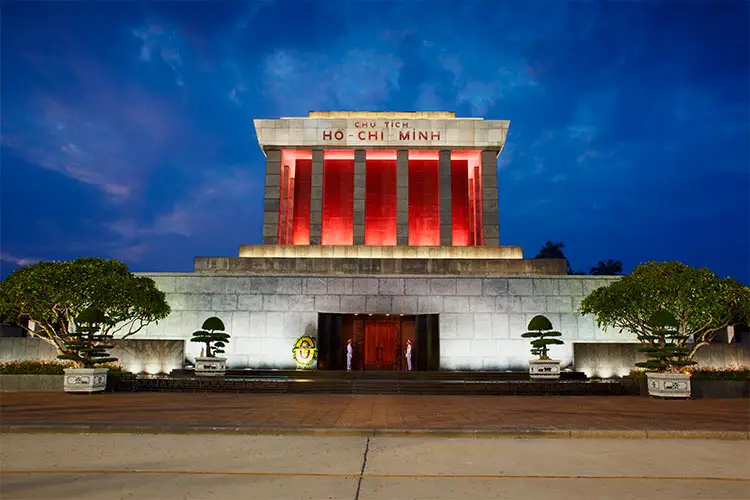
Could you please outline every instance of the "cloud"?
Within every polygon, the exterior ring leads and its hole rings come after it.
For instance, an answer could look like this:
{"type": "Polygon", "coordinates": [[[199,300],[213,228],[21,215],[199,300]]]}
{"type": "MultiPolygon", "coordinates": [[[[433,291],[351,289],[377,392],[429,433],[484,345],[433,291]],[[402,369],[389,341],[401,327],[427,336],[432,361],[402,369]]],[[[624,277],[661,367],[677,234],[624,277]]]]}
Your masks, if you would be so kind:
{"type": "Polygon", "coordinates": [[[185,84],[182,72],[183,61],[180,49],[182,42],[176,30],[171,28],[166,28],[160,23],[154,20],[149,20],[141,26],[133,30],[132,34],[141,41],[141,45],[138,58],[143,63],[152,63],[155,59],[159,60],[169,68],[173,74],[176,85],[181,86],[185,84]]]}
{"type": "Polygon", "coordinates": [[[4,252],[0,252],[0,261],[6,262],[18,266],[24,266],[34,264],[40,261],[37,259],[26,257],[17,257],[4,252]]]}
{"type": "Polygon", "coordinates": [[[149,223],[143,224],[132,218],[122,219],[105,224],[107,228],[128,242],[151,237],[174,236],[192,237],[217,231],[226,224],[227,220],[244,217],[249,220],[256,208],[246,201],[262,193],[263,181],[255,179],[252,174],[253,170],[249,165],[239,164],[208,170],[202,174],[202,178],[187,198],[177,200],[169,210],[154,215],[149,223]]]}
{"type": "Polygon", "coordinates": [[[403,63],[397,56],[372,49],[351,48],[335,55],[281,49],[275,50],[264,59],[262,70],[262,85],[264,92],[272,101],[281,115],[305,113],[310,110],[320,110],[327,109],[368,110],[381,108],[399,88],[399,75],[403,63]]]}

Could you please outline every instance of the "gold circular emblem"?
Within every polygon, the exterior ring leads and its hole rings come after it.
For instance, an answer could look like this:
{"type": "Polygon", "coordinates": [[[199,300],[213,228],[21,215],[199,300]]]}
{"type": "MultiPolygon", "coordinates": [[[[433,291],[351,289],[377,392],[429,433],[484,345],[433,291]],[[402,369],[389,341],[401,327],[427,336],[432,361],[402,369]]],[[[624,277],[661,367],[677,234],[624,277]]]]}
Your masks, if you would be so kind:
{"type": "Polygon", "coordinates": [[[316,344],[315,339],[309,336],[303,336],[298,338],[292,350],[293,357],[298,366],[303,367],[308,367],[314,363],[317,359],[318,350],[316,344]]]}

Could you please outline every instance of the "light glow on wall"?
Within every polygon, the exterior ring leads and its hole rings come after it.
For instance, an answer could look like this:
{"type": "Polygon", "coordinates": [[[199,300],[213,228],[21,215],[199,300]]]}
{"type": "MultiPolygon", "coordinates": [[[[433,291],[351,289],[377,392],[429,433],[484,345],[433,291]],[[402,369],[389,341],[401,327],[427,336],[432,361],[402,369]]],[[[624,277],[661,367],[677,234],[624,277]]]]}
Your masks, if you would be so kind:
{"type": "Polygon", "coordinates": [[[440,246],[440,192],[439,153],[435,151],[409,151],[408,176],[408,228],[409,232],[408,241],[409,246],[440,246]]]}
{"type": "Polygon", "coordinates": [[[279,245],[308,245],[310,240],[309,228],[310,224],[310,207],[312,150],[298,150],[284,149],[282,151],[279,213],[278,236],[279,245]]]}
{"type": "Polygon", "coordinates": [[[451,192],[452,206],[452,246],[480,246],[484,244],[483,230],[481,151],[452,151],[451,156],[451,192]]]}
{"type": "Polygon", "coordinates": [[[396,151],[367,151],[366,155],[365,234],[365,245],[392,246],[397,245],[397,223],[396,219],[397,201],[397,172],[396,151]]]}
{"type": "Polygon", "coordinates": [[[325,150],[324,154],[321,245],[353,245],[353,205],[354,183],[354,150],[325,150]]]}

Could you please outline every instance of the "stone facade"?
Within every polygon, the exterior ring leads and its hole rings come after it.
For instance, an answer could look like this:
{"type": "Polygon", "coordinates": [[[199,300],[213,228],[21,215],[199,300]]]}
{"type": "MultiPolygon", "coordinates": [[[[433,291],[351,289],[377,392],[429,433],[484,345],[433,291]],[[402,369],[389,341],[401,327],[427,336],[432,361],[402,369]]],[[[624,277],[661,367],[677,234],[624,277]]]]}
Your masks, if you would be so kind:
{"type": "MultiPolygon", "coordinates": [[[[625,342],[636,341],[631,335],[614,331],[602,332],[590,316],[582,317],[576,311],[583,297],[615,278],[577,276],[517,277],[414,277],[400,276],[378,277],[336,277],[323,275],[293,276],[244,276],[158,273],[148,274],[167,295],[173,312],[167,319],[142,331],[140,338],[187,340],[207,317],[215,315],[224,321],[232,337],[227,349],[228,367],[259,367],[293,368],[291,349],[299,335],[317,335],[318,313],[439,314],[440,369],[526,370],[530,359],[529,342],[520,337],[532,316],[543,313],[562,334],[565,345],[552,347],[551,355],[567,366],[572,363],[574,342],[625,342]]],[[[199,354],[200,346],[186,341],[186,356],[191,359],[199,354]]]]}

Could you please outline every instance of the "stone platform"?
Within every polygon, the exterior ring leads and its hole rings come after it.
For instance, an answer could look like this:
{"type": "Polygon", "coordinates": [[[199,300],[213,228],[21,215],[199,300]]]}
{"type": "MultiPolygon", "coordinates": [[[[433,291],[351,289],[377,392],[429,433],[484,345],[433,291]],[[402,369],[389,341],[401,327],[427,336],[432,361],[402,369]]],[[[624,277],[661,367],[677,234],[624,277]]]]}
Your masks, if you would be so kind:
{"type": "Polygon", "coordinates": [[[595,382],[586,380],[584,374],[573,372],[564,373],[559,381],[530,381],[527,372],[350,372],[324,371],[262,370],[230,370],[224,378],[196,377],[191,370],[175,370],[171,376],[142,376],[122,378],[116,390],[127,392],[214,392],[292,394],[367,394],[390,395],[451,395],[600,396],[612,396],[637,395],[639,390],[637,382],[626,380],[595,382]]]}
{"type": "Polygon", "coordinates": [[[567,262],[563,259],[501,259],[479,258],[410,258],[347,257],[195,257],[194,262],[194,271],[201,273],[235,274],[298,275],[327,275],[346,276],[350,275],[387,276],[468,276],[492,277],[497,276],[558,276],[567,274],[567,262]]]}

